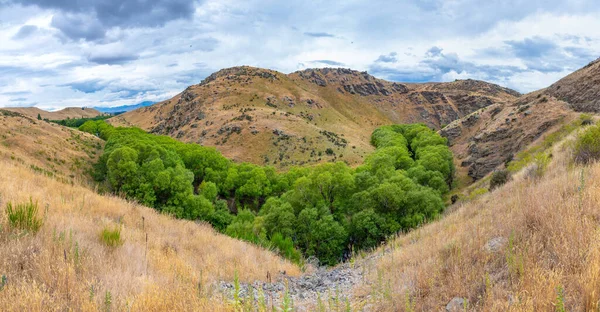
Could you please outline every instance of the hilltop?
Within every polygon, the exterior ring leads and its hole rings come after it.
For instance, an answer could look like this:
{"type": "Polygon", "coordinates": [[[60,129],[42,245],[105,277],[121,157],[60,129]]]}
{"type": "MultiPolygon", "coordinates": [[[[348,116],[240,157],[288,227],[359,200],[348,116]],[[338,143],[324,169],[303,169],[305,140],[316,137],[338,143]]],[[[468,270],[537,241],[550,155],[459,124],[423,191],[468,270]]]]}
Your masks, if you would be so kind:
{"type": "Polygon", "coordinates": [[[99,116],[103,114],[103,113],[93,108],[77,107],[69,107],[56,111],[47,111],[40,109],[36,107],[8,107],[6,108],[1,108],[4,110],[13,112],[21,114],[33,118],[37,118],[38,114],[42,119],[55,120],[73,119],[80,118],[91,118],[99,116]]]}
{"type": "Polygon", "coordinates": [[[172,99],[120,115],[109,120],[115,126],[137,126],[152,133],[168,135],[186,142],[193,142],[208,146],[214,146],[230,159],[270,165],[280,168],[298,165],[341,160],[353,165],[361,163],[374,148],[369,144],[371,132],[377,127],[385,124],[422,122],[434,128],[439,128],[478,109],[494,104],[502,104],[514,100],[519,93],[496,85],[474,80],[463,80],[447,83],[408,84],[391,82],[375,78],[367,73],[346,69],[312,69],[286,74],[270,70],[244,66],[224,69],[210,75],[199,84],[191,86],[172,99]]]}

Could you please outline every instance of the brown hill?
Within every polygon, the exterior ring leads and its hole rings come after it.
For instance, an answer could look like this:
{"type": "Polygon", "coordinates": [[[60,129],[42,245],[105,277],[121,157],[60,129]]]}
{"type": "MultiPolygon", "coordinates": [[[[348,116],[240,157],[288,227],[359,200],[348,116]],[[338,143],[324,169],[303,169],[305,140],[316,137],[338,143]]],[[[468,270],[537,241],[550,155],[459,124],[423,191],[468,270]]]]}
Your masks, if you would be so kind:
{"type": "Polygon", "coordinates": [[[71,107],[65,108],[61,110],[52,112],[43,110],[36,107],[12,107],[8,108],[1,108],[4,110],[19,113],[36,119],[39,113],[42,119],[57,120],[71,119],[80,118],[92,118],[104,114],[97,110],[92,108],[78,107],[71,107]]]}
{"type": "Polygon", "coordinates": [[[38,172],[67,181],[78,180],[87,182],[90,178],[88,172],[101,154],[104,145],[104,141],[92,135],[49,122],[39,120],[11,111],[0,109],[0,158],[4,161],[12,160],[26,165],[38,172]]]}
{"type": "Polygon", "coordinates": [[[496,104],[480,110],[452,123],[440,131],[443,136],[447,137],[455,156],[458,167],[466,170],[468,175],[474,179],[480,179],[498,167],[512,160],[516,154],[535,141],[542,138],[545,134],[553,132],[576,118],[578,114],[572,111],[566,103],[537,92],[525,96],[507,105],[500,105],[496,104]]]}
{"type": "Polygon", "coordinates": [[[433,127],[438,128],[483,107],[498,103],[506,103],[515,99],[519,94],[514,91],[481,81],[464,80],[447,83],[406,84],[390,82],[376,78],[366,73],[345,69],[310,69],[286,75],[275,71],[244,66],[225,69],[212,74],[199,84],[188,87],[185,91],[171,99],[154,105],[123,114],[109,120],[114,125],[137,126],[154,133],[168,135],[186,141],[217,147],[225,156],[238,161],[248,161],[260,164],[269,164],[281,168],[296,164],[300,165],[335,160],[344,160],[351,164],[359,163],[372,149],[369,143],[371,131],[382,124],[424,122],[433,127]]]}
{"type": "Polygon", "coordinates": [[[586,112],[600,112],[600,57],[586,66],[558,81],[546,89],[544,93],[569,103],[570,107],[577,111],[586,112]]]}

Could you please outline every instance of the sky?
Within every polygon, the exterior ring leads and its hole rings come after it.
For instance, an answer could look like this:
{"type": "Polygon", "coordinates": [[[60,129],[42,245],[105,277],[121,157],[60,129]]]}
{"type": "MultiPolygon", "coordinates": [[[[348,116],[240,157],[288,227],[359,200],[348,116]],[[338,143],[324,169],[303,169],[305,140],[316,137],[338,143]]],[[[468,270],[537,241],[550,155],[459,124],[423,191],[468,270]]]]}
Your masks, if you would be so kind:
{"type": "Polygon", "coordinates": [[[245,65],[274,69],[286,73],[314,67],[342,67],[365,71],[379,78],[403,82],[449,81],[468,78],[490,81],[525,93],[545,87],[573,71],[600,57],[600,7],[597,0],[558,1],[554,0],[424,0],[384,1],[235,0],[0,0],[0,107],[19,106],[36,106],[47,110],[73,106],[113,106],[165,100],[222,68],[245,65]]]}

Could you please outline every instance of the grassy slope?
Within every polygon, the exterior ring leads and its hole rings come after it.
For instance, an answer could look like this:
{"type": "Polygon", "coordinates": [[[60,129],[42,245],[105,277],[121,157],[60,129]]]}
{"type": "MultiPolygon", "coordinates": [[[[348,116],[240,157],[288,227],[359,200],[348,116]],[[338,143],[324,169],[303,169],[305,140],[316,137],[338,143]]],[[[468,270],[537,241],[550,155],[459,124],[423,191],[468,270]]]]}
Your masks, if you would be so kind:
{"type": "Polygon", "coordinates": [[[68,181],[75,179],[82,181],[89,180],[88,170],[91,169],[91,164],[95,162],[102,153],[104,142],[97,137],[72,129],[21,115],[10,113],[0,110],[0,158],[4,161],[13,160],[34,168],[38,171],[68,181]]]}
{"type": "Polygon", "coordinates": [[[6,108],[1,108],[1,109],[22,114],[29,117],[37,119],[38,113],[42,119],[57,120],[81,118],[90,118],[102,115],[102,113],[95,109],[91,108],[87,108],[83,109],[79,107],[71,107],[65,108],[61,110],[51,112],[40,109],[36,107],[10,107],[6,108]]]}
{"type": "Polygon", "coordinates": [[[600,199],[600,164],[582,168],[571,168],[568,144],[560,143],[553,148],[553,159],[545,176],[539,181],[527,180],[521,172],[508,184],[471,202],[456,207],[444,218],[405,235],[401,235],[376,252],[382,255],[371,269],[370,279],[357,292],[356,307],[370,306],[376,310],[390,311],[414,309],[418,311],[441,310],[454,296],[469,300],[468,310],[487,311],[549,311],[564,303],[567,311],[597,310],[600,299],[600,243],[598,237],[598,223],[600,212],[597,204],[600,199]],[[505,242],[493,252],[485,247],[493,239],[505,242]],[[564,289],[564,300],[560,299],[559,289],[564,289]]]}
{"type": "Polygon", "coordinates": [[[32,170],[30,164],[42,165],[45,158],[36,153],[38,145],[45,150],[60,149],[64,155],[80,155],[77,146],[68,143],[72,130],[19,117],[2,117],[1,125],[23,125],[19,131],[12,128],[10,135],[28,137],[29,140],[4,139],[11,145],[0,147],[3,156],[0,167],[3,177],[0,182],[0,275],[7,276],[8,283],[0,292],[0,309],[4,311],[63,311],[69,308],[76,310],[105,310],[106,293],[110,292],[112,310],[201,310],[228,310],[228,300],[222,298],[216,283],[221,279],[231,281],[237,269],[241,281],[266,280],[267,271],[276,276],[280,270],[290,275],[300,274],[298,268],[270,252],[252,245],[218,234],[207,225],[173,219],[159,214],[154,210],[114,197],[99,195],[87,188],[67,183],[32,170]],[[40,214],[45,223],[36,235],[20,233],[9,228],[5,211],[7,202],[24,203],[30,198],[39,203],[40,214]],[[100,232],[105,228],[119,225],[122,229],[123,245],[113,249],[100,242],[100,232]],[[11,153],[19,156],[14,160],[6,156],[11,153]],[[30,145],[31,141],[43,142],[30,145]]]}

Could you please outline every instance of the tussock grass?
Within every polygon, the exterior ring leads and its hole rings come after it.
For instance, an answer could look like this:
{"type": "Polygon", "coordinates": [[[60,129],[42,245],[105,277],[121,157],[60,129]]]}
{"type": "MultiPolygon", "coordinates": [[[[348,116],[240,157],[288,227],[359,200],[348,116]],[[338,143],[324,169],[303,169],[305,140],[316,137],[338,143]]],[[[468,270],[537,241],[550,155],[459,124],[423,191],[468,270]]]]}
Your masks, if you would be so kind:
{"type": "Polygon", "coordinates": [[[20,204],[13,205],[11,202],[8,202],[6,206],[6,211],[9,223],[12,227],[18,229],[23,230],[34,233],[38,232],[42,225],[43,221],[38,215],[38,203],[36,202],[34,203],[30,197],[29,202],[20,204]]]}
{"type": "Polygon", "coordinates": [[[111,228],[107,227],[103,228],[103,229],[100,234],[100,238],[104,244],[110,247],[115,247],[119,246],[123,244],[123,240],[121,238],[121,228],[117,226],[118,227],[111,228]]]}

